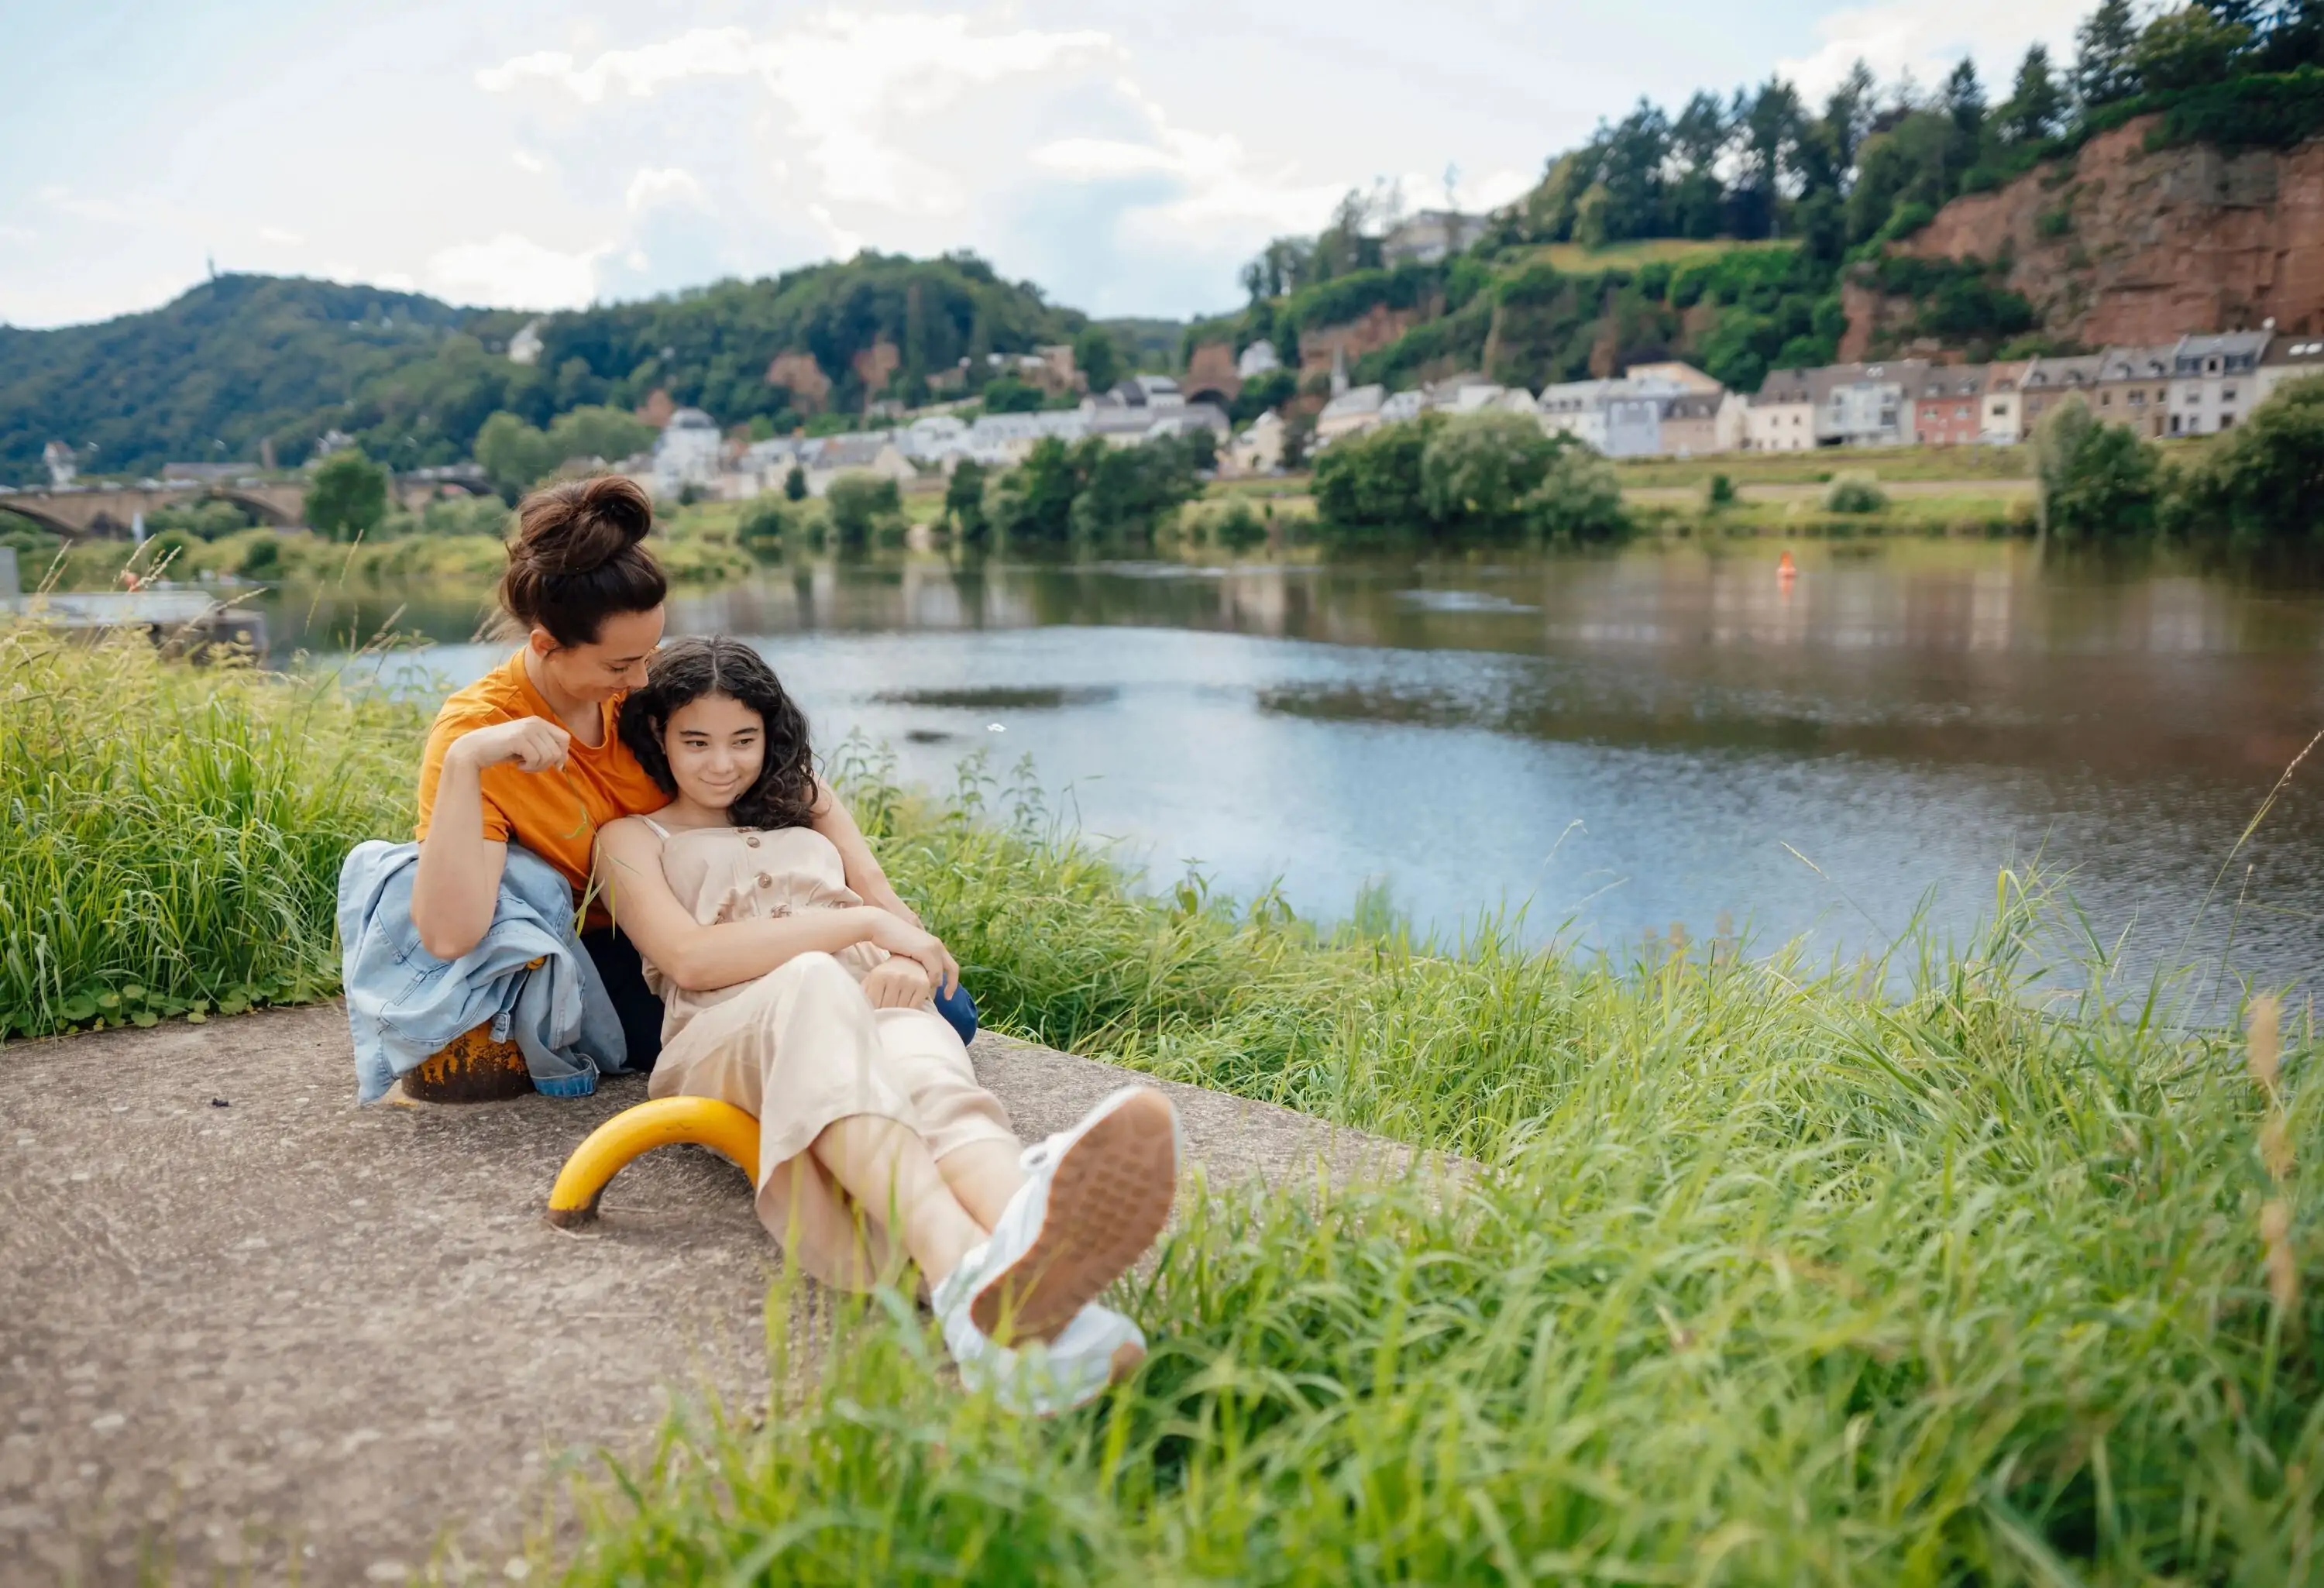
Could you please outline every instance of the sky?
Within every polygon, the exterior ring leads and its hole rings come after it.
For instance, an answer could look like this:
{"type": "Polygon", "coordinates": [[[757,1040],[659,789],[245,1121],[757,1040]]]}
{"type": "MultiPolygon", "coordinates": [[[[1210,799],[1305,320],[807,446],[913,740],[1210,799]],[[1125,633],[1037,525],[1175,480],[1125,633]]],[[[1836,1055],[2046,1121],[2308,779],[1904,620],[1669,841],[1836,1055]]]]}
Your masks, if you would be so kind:
{"type": "Polygon", "coordinates": [[[1316,230],[1348,188],[1393,181],[1410,205],[1487,208],[1521,194],[1550,158],[1646,96],[1674,110],[1698,87],[1727,91],[1779,71],[1818,96],[1861,54],[1886,81],[1902,69],[1927,86],[1969,53],[1998,101],[2026,45],[2041,40],[2062,60],[2085,0],[1665,1],[1622,6],[1551,0],[1334,0],[1330,5],[1226,0],[1020,0],[988,5],[816,5],[720,0],[555,4],[543,0],[232,0],[0,1],[11,69],[0,103],[0,323],[40,328],[157,307],[216,269],[316,276],[423,291],[459,303],[549,309],[627,299],[877,249],[918,254],[970,248],[1057,301],[1101,315],[1189,316],[1233,305],[1238,267],[1273,235],[1316,230]]]}

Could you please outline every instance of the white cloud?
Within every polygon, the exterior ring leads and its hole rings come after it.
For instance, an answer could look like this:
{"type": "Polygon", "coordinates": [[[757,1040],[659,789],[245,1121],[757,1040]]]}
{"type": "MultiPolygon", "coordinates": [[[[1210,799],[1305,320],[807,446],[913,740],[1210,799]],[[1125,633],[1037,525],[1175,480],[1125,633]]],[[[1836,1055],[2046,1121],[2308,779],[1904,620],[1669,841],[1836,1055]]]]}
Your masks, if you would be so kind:
{"type": "Polygon", "coordinates": [[[1885,0],[1835,11],[1814,24],[1822,43],[1808,55],[1778,60],[1774,70],[1814,97],[1835,87],[1858,58],[1867,61],[1884,84],[1908,71],[1923,85],[1939,81],[1967,54],[1977,58],[1992,99],[2003,97],[2019,56],[2034,42],[2050,44],[2053,66],[2063,65],[2075,25],[2089,8],[2089,0],[1961,0],[1939,7],[1918,0],[1885,0]]]}
{"type": "Polygon", "coordinates": [[[904,126],[939,115],[972,88],[1072,68],[1119,51],[1109,34],[1091,30],[979,32],[964,15],[862,15],[835,12],[760,38],[741,28],[696,29],[665,42],[602,52],[586,64],[562,50],[535,52],[477,72],[476,82],[491,92],[510,92],[530,82],[553,86],[590,105],[617,95],[644,97],[688,80],[756,77],[790,115],[789,135],[818,173],[825,198],[936,215],[960,208],[958,180],[906,151],[897,135],[904,126]]]}
{"type": "Polygon", "coordinates": [[[257,235],[263,241],[287,246],[302,246],[307,240],[303,235],[280,226],[268,225],[259,226],[257,235]]]}
{"type": "Polygon", "coordinates": [[[656,169],[641,168],[629,182],[625,197],[626,208],[633,215],[660,204],[681,203],[705,208],[707,201],[701,184],[691,173],[677,166],[656,169]]]}
{"type": "Polygon", "coordinates": [[[545,309],[585,306],[596,296],[596,261],[613,250],[609,243],[564,254],[513,232],[503,232],[488,241],[460,244],[438,251],[428,260],[427,274],[431,285],[456,301],[475,301],[545,309]]]}
{"type": "Polygon", "coordinates": [[[540,156],[520,148],[512,152],[512,162],[521,170],[531,174],[541,174],[547,171],[549,163],[540,156]]]}

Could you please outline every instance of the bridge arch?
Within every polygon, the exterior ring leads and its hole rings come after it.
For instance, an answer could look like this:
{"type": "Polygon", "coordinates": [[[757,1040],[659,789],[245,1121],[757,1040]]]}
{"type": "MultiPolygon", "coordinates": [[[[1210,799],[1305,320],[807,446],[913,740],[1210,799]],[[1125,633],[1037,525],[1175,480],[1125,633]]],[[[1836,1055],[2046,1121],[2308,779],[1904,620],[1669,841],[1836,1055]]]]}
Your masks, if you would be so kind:
{"type": "Polygon", "coordinates": [[[260,523],[275,528],[288,527],[299,522],[298,515],[287,512],[274,501],[261,494],[217,485],[202,493],[203,499],[224,501],[237,506],[251,513],[260,523]]]}
{"type": "Polygon", "coordinates": [[[0,497],[0,513],[13,514],[32,523],[38,528],[68,540],[79,539],[85,532],[81,527],[58,517],[42,506],[36,506],[20,496],[0,497]]]}

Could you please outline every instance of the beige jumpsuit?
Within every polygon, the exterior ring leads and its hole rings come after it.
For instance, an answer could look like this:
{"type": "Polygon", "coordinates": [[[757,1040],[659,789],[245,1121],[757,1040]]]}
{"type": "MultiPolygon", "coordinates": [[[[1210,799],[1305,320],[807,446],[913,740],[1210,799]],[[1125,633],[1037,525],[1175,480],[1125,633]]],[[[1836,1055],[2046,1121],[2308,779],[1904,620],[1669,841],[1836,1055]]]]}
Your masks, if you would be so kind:
{"type": "MultiPolygon", "coordinates": [[[[894,1120],[915,1131],[936,1160],[975,1140],[1018,1143],[1001,1103],[979,1084],[958,1033],[932,1008],[873,1009],[860,984],[887,952],[860,943],[838,954],[803,953],[754,981],[704,992],[678,989],[646,961],[646,983],[665,1002],[663,1048],[649,1084],[651,1097],[708,1096],[732,1103],[761,1122],[756,1206],[761,1221],[804,1271],[827,1283],[859,1288],[896,1272],[901,1248],[885,1238],[886,1210],[867,1221],[807,1148],[829,1124],[866,1113],[894,1120]]],[[[644,817],[663,836],[664,873],[677,899],[703,924],[783,916],[810,909],[855,907],[862,900],[845,887],[841,855],[829,840],[809,828],[707,828],[669,832],[644,817]]]]}

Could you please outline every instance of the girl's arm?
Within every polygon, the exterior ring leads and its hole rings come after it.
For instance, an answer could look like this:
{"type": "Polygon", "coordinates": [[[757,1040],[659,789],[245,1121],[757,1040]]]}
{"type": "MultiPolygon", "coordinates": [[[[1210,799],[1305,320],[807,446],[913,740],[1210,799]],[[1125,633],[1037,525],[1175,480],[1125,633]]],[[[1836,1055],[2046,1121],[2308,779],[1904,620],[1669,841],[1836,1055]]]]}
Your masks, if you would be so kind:
{"type": "Polygon", "coordinates": [[[897,895],[856,823],[834,790],[818,777],[816,780],[816,796],[812,813],[812,827],[835,845],[843,859],[845,885],[860,897],[918,927],[920,918],[897,895]]]}
{"type": "Polygon", "coordinates": [[[709,991],[754,980],[805,952],[834,953],[864,941],[918,962],[941,983],[952,962],[936,937],[875,906],[807,910],[792,916],[703,925],[672,894],[661,867],[660,839],[636,818],[623,818],[603,828],[597,844],[597,880],[615,925],[673,983],[687,991],[709,991]]]}

